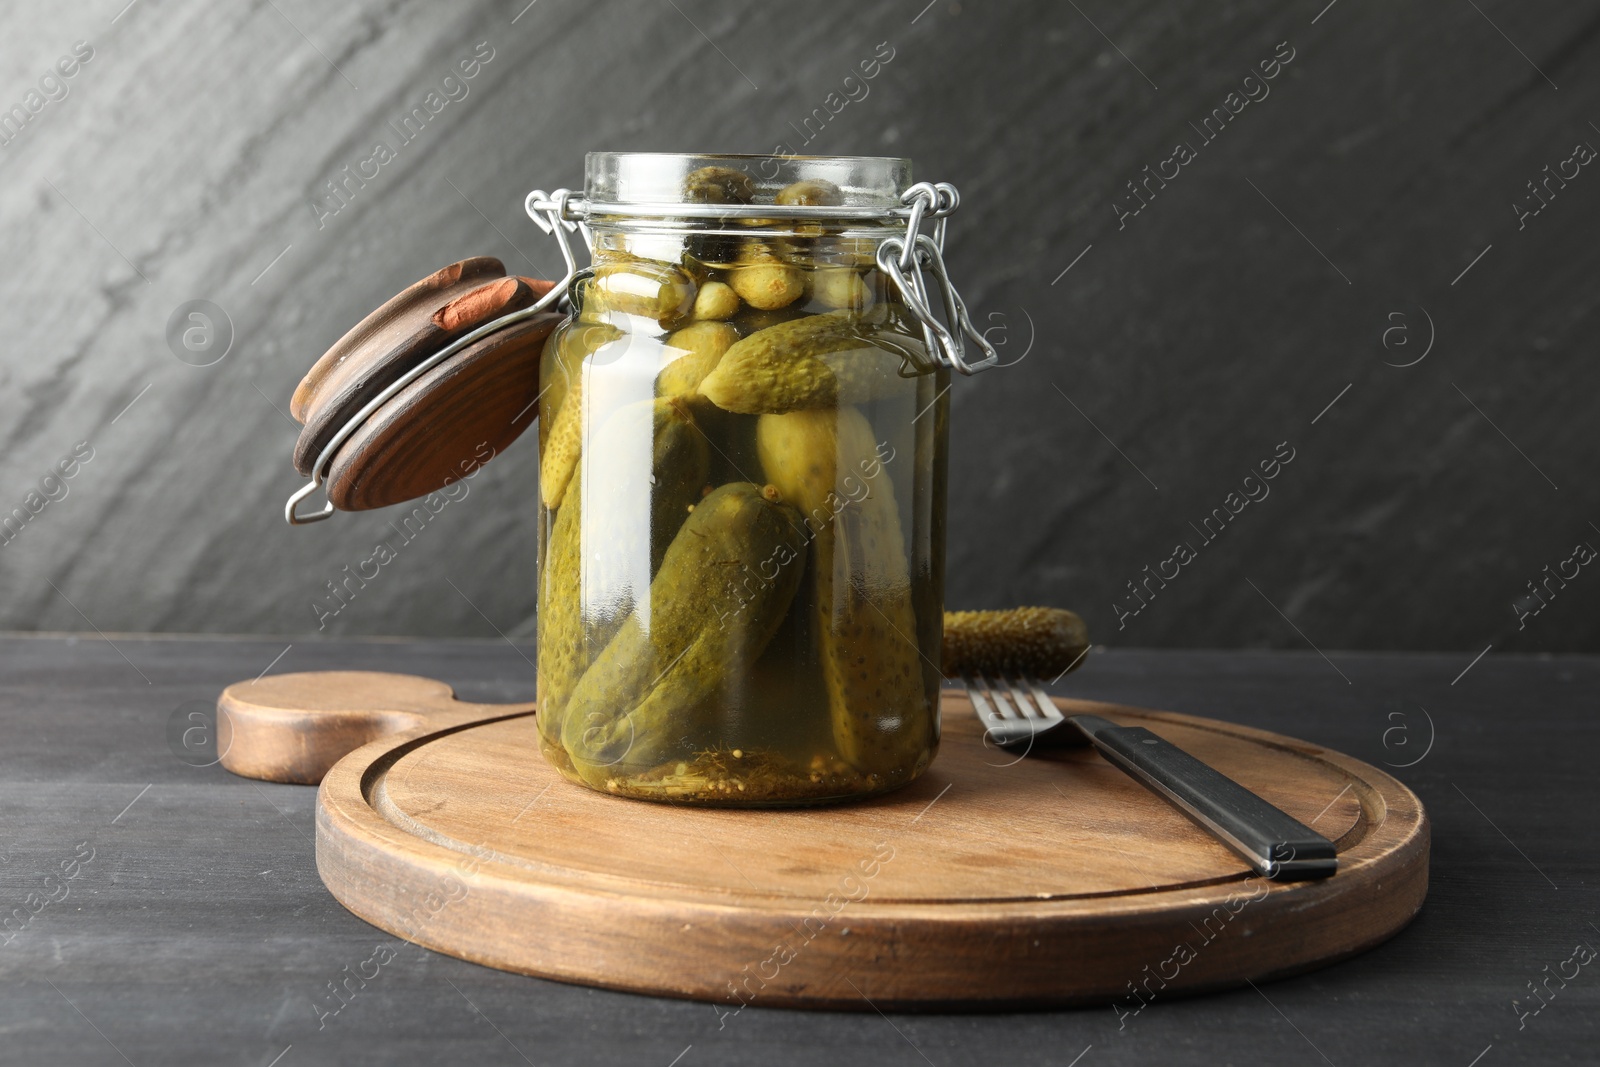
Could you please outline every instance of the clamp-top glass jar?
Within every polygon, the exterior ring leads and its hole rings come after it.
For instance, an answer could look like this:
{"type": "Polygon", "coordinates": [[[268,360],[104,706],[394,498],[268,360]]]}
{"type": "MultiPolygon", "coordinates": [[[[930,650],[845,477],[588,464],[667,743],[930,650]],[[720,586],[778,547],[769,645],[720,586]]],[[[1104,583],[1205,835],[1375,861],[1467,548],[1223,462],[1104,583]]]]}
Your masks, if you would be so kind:
{"type": "Polygon", "coordinates": [[[982,345],[942,272],[943,218],[957,203],[950,186],[913,186],[905,159],[590,154],[584,197],[530,195],[530,211],[556,231],[583,222],[594,261],[570,283],[571,318],[549,338],[542,361],[538,724],[544,753],[568,778],[618,795],[686,803],[753,806],[805,804],[872,795],[907,783],[925,771],[938,746],[949,368],[966,370],[959,333],[982,345]],[[945,299],[949,330],[929,313],[921,268],[930,265],[945,299]]]}

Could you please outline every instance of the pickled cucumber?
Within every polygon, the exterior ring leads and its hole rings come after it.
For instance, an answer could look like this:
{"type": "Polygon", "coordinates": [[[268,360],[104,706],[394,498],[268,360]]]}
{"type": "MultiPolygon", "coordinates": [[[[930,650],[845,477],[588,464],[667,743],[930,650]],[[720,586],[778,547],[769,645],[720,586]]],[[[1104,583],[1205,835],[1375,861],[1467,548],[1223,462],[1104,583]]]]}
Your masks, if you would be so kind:
{"type": "Polygon", "coordinates": [[[805,291],[806,276],[804,270],[783,261],[768,245],[752,241],[741,256],[742,262],[729,272],[727,283],[745,303],[758,310],[773,310],[793,304],[805,291]]]}
{"type": "Polygon", "coordinates": [[[557,508],[562,504],[580,457],[583,423],[582,374],[580,369],[573,373],[564,398],[552,422],[547,440],[543,443],[540,464],[540,483],[541,497],[546,508],[557,508]]]}
{"type": "Polygon", "coordinates": [[[658,396],[695,396],[700,383],[720,360],[730,346],[739,340],[739,334],[733,325],[719,321],[697,321],[669,335],[666,342],[668,348],[683,352],[660,372],[655,383],[658,396]]]}
{"type": "Polygon", "coordinates": [[[541,358],[545,367],[540,399],[542,416],[539,420],[539,443],[541,456],[546,453],[553,426],[571,385],[581,373],[583,361],[604,345],[623,338],[623,331],[613,324],[571,320],[559,327],[549,338],[541,358]]]}
{"type": "Polygon", "coordinates": [[[709,484],[710,447],[687,402],[673,396],[625,404],[606,419],[591,440],[582,467],[588,484],[606,487],[587,507],[591,544],[584,552],[583,599],[595,623],[605,617],[621,620],[644,595],[670,544],[709,484]]]}
{"type": "Polygon", "coordinates": [[[1057,679],[1081,664],[1090,647],[1086,625],[1081,617],[1065,608],[1025,607],[1001,611],[964,611],[943,613],[942,672],[945,677],[958,678],[969,675],[1048,678],[1057,679]]]}
{"type": "Polygon", "coordinates": [[[754,197],[754,183],[748,175],[734,168],[719,166],[705,166],[690,172],[684,179],[684,197],[692,202],[711,203],[742,204],[750,203],[754,197]]]}
{"type": "Polygon", "coordinates": [[[636,257],[613,253],[594,266],[587,286],[588,296],[585,302],[585,315],[614,312],[648,317],[667,327],[687,319],[692,312],[697,291],[694,281],[678,267],[636,257]]]}
{"type": "Polygon", "coordinates": [[[726,284],[719,281],[706,281],[699,288],[692,309],[692,318],[697,321],[712,320],[727,320],[737,313],[741,305],[740,297],[726,284]]]}
{"type": "Polygon", "coordinates": [[[826,408],[878,399],[905,385],[899,375],[908,342],[903,338],[890,339],[865,316],[852,311],[836,311],[780,323],[752,334],[731,346],[700,386],[700,392],[725,410],[751,414],[780,414],[803,409],[826,408]]]}
{"type": "Polygon", "coordinates": [[[776,194],[775,203],[788,206],[837,206],[844,204],[844,195],[839,186],[832,182],[822,179],[810,179],[795,182],[785,187],[776,194]]]}
{"type": "Polygon", "coordinates": [[[814,625],[837,753],[864,773],[886,780],[897,774],[917,773],[930,754],[932,714],[918,639],[912,587],[892,481],[882,464],[868,420],[853,407],[761,416],[757,428],[757,446],[765,474],[783,497],[801,509],[811,539],[814,625]]]}
{"type": "MultiPolygon", "coordinates": [[[[792,234],[773,240],[774,249],[780,257],[801,267],[809,266],[817,246],[817,239],[830,231],[821,220],[801,220],[791,223],[792,234]]],[[[776,193],[775,204],[787,206],[840,206],[846,201],[843,190],[833,182],[822,179],[809,179],[792,183],[776,193]]]]}
{"type": "Polygon", "coordinates": [[[751,308],[742,308],[731,321],[743,338],[768,328],[805,317],[807,313],[801,304],[796,303],[780,309],[770,310],[762,310],[751,308]]]}
{"type": "Polygon", "coordinates": [[[760,487],[748,482],[723,485],[702,500],[674,538],[651,585],[648,610],[632,613],[578,682],[565,709],[561,738],[579,776],[599,788],[621,769],[649,768],[699,747],[720,690],[738,686],[749,664],[753,664],[781,623],[800,583],[803,546],[798,513],[789,505],[769,500],[760,487]]]}
{"type": "Polygon", "coordinates": [[[664,399],[626,405],[608,418],[586,464],[595,483],[609,487],[590,507],[591,521],[607,535],[594,540],[585,566],[581,516],[583,471],[575,472],[553,521],[541,575],[539,682],[542,731],[549,742],[560,743],[559,725],[568,696],[595,651],[604,646],[633,606],[633,590],[647,588],[671,540],[700,497],[708,477],[709,445],[683,401],[664,399]],[[650,449],[649,486],[629,483],[644,468],[633,452],[650,449]],[[611,611],[592,610],[585,620],[583,606],[611,605],[611,611]],[[642,505],[644,514],[628,513],[642,505]]]}
{"type": "Polygon", "coordinates": [[[559,749],[562,717],[570,693],[587,664],[581,609],[580,585],[581,565],[581,524],[579,482],[575,479],[552,523],[540,572],[538,615],[538,727],[547,747],[559,749]]]}
{"type": "Polygon", "coordinates": [[[871,307],[874,301],[874,295],[871,288],[856,271],[845,267],[833,267],[815,271],[810,278],[810,294],[817,303],[832,309],[844,309],[861,312],[871,307]]]}

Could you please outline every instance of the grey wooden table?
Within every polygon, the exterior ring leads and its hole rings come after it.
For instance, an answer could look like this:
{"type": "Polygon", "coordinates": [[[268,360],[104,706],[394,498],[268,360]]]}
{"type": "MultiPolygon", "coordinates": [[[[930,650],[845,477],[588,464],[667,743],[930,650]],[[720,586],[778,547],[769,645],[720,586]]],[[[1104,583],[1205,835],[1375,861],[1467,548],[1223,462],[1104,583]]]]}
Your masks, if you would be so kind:
{"type": "Polygon", "coordinates": [[[1224,718],[1309,739],[1388,767],[1423,797],[1433,820],[1432,890],[1421,916],[1393,941],[1363,956],[1302,977],[1218,995],[1158,1002],[1122,1024],[1109,1008],[1002,1015],[878,1015],[748,1009],[725,1020],[713,1006],[575,987],[497,972],[407,945],[348,914],[320,885],[313,859],[313,789],[246,782],[173,748],[170,727],[231,682],[264,672],[342,668],[401,670],[450,681],[467,700],[523,700],[532,692],[532,670],[520,652],[502,643],[135,637],[0,637],[0,1062],[7,1064],[522,1064],[964,1064],[1438,1063],[1455,1067],[1595,1062],[1600,1026],[1600,963],[1571,963],[1577,945],[1600,946],[1593,822],[1600,800],[1595,764],[1600,657],[1486,657],[1467,669],[1469,656],[1104,651],[1062,691],[1224,718]],[[334,1016],[330,985],[385,947],[395,958],[334,1016]]]}

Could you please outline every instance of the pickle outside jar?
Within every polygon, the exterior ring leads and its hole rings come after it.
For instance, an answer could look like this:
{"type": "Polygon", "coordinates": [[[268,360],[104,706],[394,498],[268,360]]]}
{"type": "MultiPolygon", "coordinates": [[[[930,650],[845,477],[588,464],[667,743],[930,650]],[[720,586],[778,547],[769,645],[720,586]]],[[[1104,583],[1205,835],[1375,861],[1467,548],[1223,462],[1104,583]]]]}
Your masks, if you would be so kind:
{"type": "Polygon", "coordinates": [[[902,786],[926,771],[938,745],[949,370],[927,351],[925,331],[875,258],[882,240],[906,233],[904,218],[892,215],[912,181],[907,160],[601,153],[588,156],[585,194],[592,261],[570,284],[571,318],[550,337],[543,355],[540,409],[539,725],[542,752],[568,779],[621,796],[689,804],[732,806],[804,805],[869,796],[902,786]]]}

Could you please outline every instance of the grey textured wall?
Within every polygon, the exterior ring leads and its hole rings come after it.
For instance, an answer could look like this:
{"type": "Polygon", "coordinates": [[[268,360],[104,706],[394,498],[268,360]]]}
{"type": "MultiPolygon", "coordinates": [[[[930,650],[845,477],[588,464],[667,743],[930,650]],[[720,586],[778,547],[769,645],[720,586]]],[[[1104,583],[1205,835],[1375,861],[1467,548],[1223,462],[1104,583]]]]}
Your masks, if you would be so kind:
{"type": "MultiPolygon", "coordinates": [[[[522,272],[552,272],[557,257],[520,211],[527,189],[579,183],[584,151],[607,149],[903,154],[964,193],[950,252],[957,281],[1014,366],[955,383],[949,563],[952,607],[1047,601],[1081,610],[1098,640],[1147,645],[1404,648],[1592,651],[1600,646],[1600,575],[1573,556],[1579,542],[1600,543],[1595,414],[1599,176],[1574,146],[1599,143],[1597,16],[1590,4],[1300,2],[848,3],[393,2],[105,0],[69,5],[27,0],[0,13],[0,109],[20,104],[79,40],[94,54],[1,148],[0,511],[15,507],[81,441],[94,456],[0,553],[0,628],[309,632],[321,585],[390,534],[382,512],[291,531],[279,513],[293,487],[287,395],[314,357],[361,315],[411,280],[466,254],[497,254],[522,272]],[[314,206],[339,168],[356,163],[483,41],[494,53],[468,87],[336,214],[314,206]],[[219,304],[235,330],[227,356],[209,367],[186,366],[168,349],[167,318],[192,298],[219,304]],[[805,146],[793,129],[882,41],[895,53],[876,79],[805,146]],[[1570,577],[1519,623],[1513,604],[1549,566],[1570,577]],[[1178,573],[1142,605],[1125,587],[1148,566],[1178,573]],[[1256,493],[1211,544],[1200,536],[1204,517],[1256,493]],[[1294,456],[1264,488],[1244,478],[1285,443],[1294,456]],[[1136,200],[1126,184],[1148,166],[1171,177],[1136,200]],[[1548,167],[1569,175],[1536,201],[1526,185],[1548,167]],[[1208,141],[1201,120],[1229,104],[1240,110],[1208,141]],[[1264,60],[1276,78],[1245,82],[1264,60]]],[[[531,633],[536,457],[531,435],[490,468],[329,625],[338,632],[486,635],[531,633]]]]}

